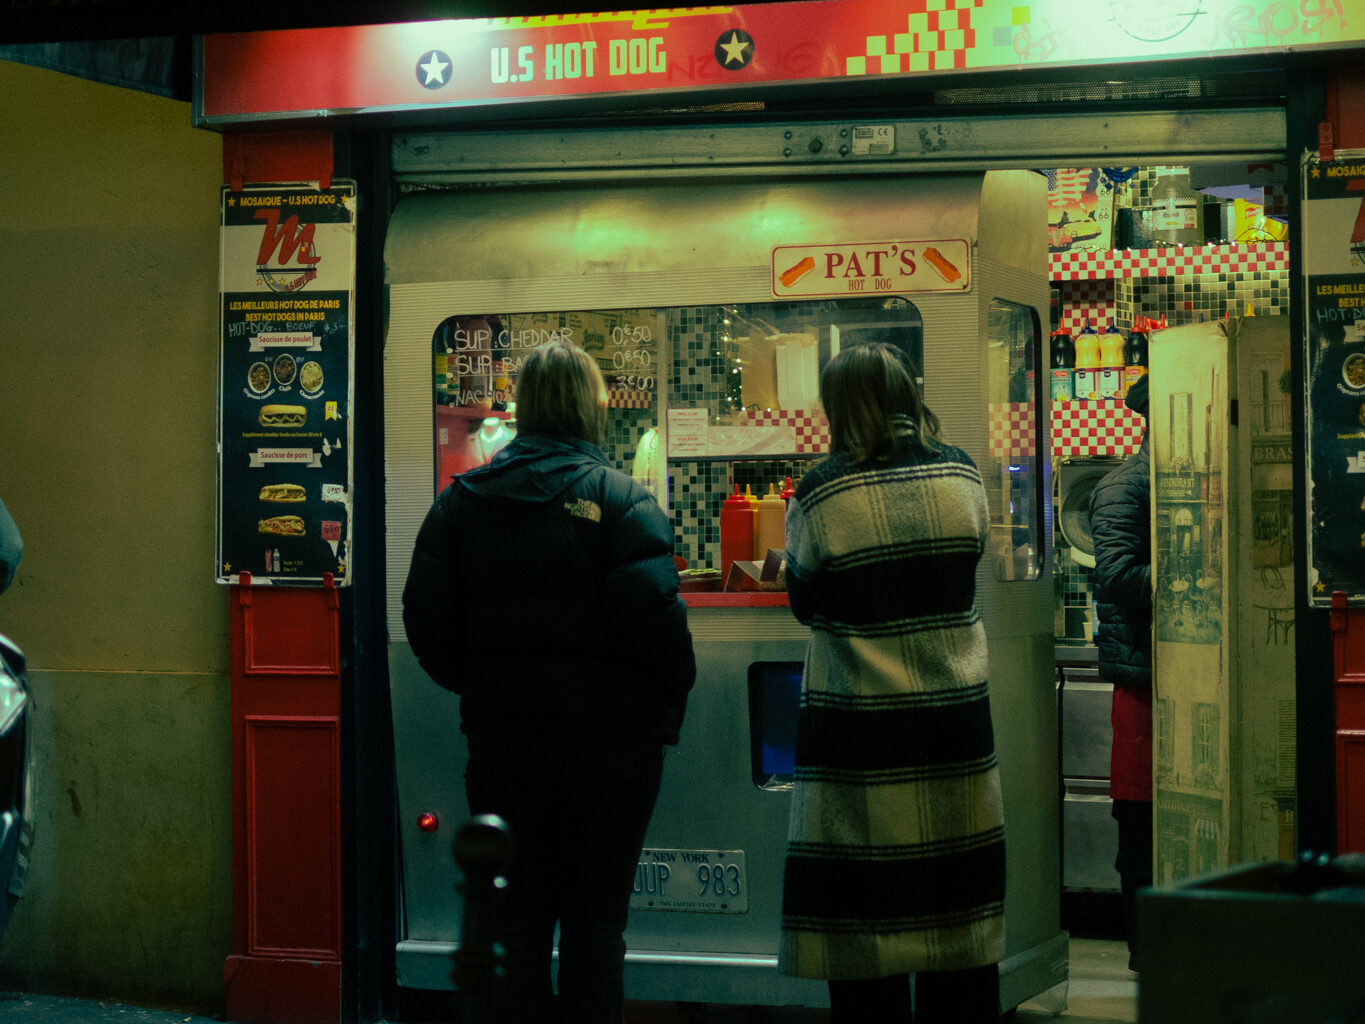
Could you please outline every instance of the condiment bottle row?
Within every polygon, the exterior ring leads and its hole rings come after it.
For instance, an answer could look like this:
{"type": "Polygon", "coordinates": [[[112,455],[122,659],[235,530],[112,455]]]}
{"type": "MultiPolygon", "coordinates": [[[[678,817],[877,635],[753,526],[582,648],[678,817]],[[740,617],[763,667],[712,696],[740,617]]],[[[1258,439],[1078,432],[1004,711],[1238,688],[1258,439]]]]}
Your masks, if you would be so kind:
{"type": "Polygon", "coordinates": [[[722,579],[728,579],[731,564],[735,561],[764,560],[769,550],[786,550],[785,526],[786,503],[794,492],[791,479],[787,477],[780,493],[775,483],[770,484],[766,495],[761,498],[755,497],[749,484],[741,495],[738,483],[733,492],[722,505],[720,518],[722,579]]]}
{"type": "Polygon", "coordinates": [[[1140,315],[1127,336],[1113,327],[1111,318],[1103,331],[1096,331],[1088,319],[1074,339],[1067,328],[1059,328],[1052,333],[1050,343],[1050,395],[1053,402],[1079,400],[1123,399],[1132,383],[1147,372],[1148,336],[1152,330],[1166,327],[1164,316],[1159,323],[1140,315]]]}

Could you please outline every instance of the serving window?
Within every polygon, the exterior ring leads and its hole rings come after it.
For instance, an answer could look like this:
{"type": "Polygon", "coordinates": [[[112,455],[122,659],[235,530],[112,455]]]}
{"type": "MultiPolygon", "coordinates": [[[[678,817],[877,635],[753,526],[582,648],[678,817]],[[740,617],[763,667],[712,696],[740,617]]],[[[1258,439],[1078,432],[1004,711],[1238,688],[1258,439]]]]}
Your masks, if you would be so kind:
{"type": "Polygon", "coordinates": [[[452,311],[432,325],[435,489],[439,493],[455,475],[486,462],[517,433],[516,395],[521,366],[534,348],[554,338],[565,338],[595,356],[608,386],[610,410],[604,450],[611,463],[647,486],[673,518],[678,553],[692,568],[720,567],[719,508],[736,486],[759,497],[798,482],[808,467],[828,451],[828,428],[819,403],[819,376],[831,356],[851,345],[883,340],[904,347],[918,368],[923,366],[923,322],[917,307],[901,296],[874,299],[844,299],[527,313],[452,311]]]}

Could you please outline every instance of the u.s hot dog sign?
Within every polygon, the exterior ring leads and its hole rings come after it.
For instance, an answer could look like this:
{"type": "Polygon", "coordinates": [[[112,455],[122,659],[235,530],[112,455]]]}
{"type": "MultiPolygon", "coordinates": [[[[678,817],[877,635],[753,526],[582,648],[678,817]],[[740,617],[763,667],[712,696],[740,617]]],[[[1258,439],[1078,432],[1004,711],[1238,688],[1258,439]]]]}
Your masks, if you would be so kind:
{"type": "Polygon", "coordinates": [[[772,292],[778,298],[837,297],[914,292],[955,292],[971,290],[970,245],[964,238],[899,241],[778,246],[772,250],[772,292]]]}

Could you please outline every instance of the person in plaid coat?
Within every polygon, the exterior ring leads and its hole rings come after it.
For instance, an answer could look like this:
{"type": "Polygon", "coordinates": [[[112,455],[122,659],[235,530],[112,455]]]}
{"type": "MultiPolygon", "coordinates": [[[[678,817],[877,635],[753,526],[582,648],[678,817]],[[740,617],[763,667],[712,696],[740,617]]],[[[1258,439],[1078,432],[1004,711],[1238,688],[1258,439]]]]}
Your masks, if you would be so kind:
{"type": "Polygon", "coordinates": [[[794,790],[784,877],[780,968],[785,974],[829,980],[832,1023],[973,1024],[999,1019],[998,962],[1004,957],[1004,823],[988,693],[986,636],[975,602],[975,573],[989,533],[986,498],[979,472],[968,455],[938,438],[938,420],[922,401],[912,360],[899,347],[879,343],[850,347],[831,360],[821,378],[821,397],[831,430],[831,454],[803,478],[788,508],[786,576],[792,611],[811,630],[799,713],[794,790]]]}

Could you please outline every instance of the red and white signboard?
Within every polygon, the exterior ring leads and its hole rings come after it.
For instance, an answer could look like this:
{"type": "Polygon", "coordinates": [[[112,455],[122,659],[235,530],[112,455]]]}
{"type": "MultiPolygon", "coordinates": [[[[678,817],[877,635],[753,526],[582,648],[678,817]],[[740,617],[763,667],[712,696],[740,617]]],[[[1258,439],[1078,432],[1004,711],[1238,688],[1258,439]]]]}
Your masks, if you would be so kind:
{"type": "Polygon", "coordinates": [[[837,297],[914,292],[970,291],[970,245],[964,238],[819,245],[776,246],[772,253],[772,292],[777,298],[837,297]]]}
{"type": "Polygon", "coordinates": [[[195,115],[197,124],[496,105],[609,95],[701,92],[805,81],[861,81],[882,77],[1060,66],[1098,66],[1147,60],[1351,47],[1365,36],[1365,0],[1305,0],[1300,4],[1202,0],[1197,3],[1076,3],[1066,0],[794,0],[766,3],[241,32],[203,35],[195,115]]]}

